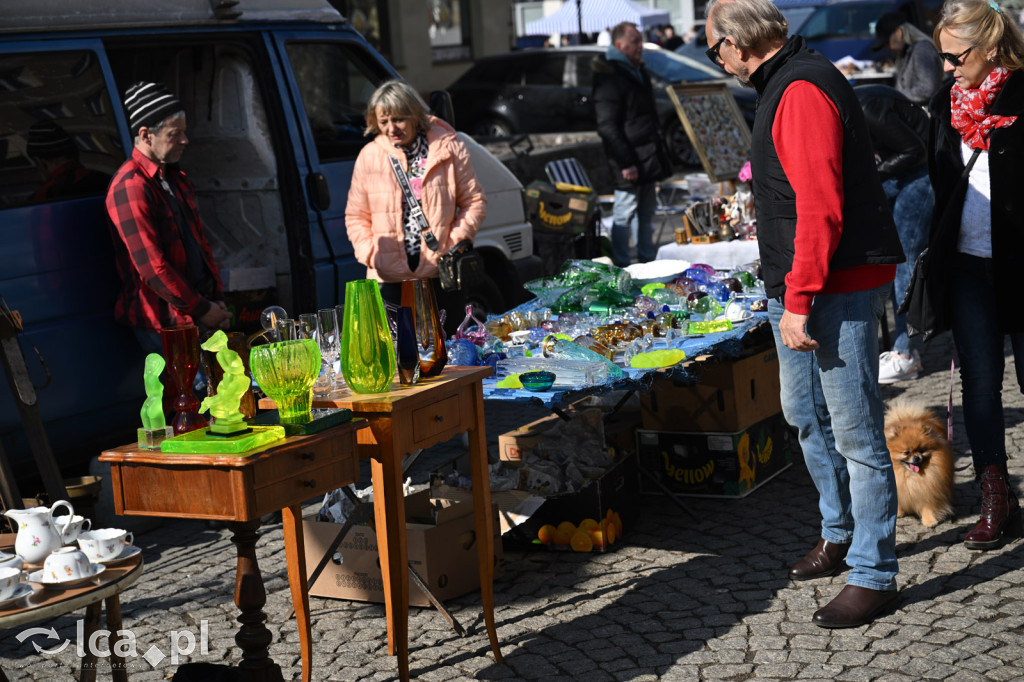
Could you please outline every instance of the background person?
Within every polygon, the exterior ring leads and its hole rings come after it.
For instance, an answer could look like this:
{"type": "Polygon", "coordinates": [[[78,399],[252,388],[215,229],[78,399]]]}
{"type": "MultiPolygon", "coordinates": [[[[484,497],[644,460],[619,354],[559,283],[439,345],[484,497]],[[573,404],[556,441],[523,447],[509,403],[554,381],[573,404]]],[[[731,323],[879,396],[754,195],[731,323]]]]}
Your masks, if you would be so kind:
{"type": "MultiPolygon", "coordinates": [[[[356,160],[346,208],[346,229],[358,262],[367,267],[367,278],[379,280],[384,299],[397,305],[401,301],[401,281],[411,279],[432,279],[439,309],[460,310],[464,305],[461,292],[443,292],[439,286],[437,260],[463,239],[473,240],[486,214],[486,199],[471,164],[469,152],[446,122],[429,114],[428,107],[412,87],[403,81],[391,80],[380,85],[369,100],[365,114],[366,134],[375,136],[372,142],[363,148],[356,160]],[[388,156],[396,158],[404,170],[438,245],[436,252],[428,247],[419,225],[410,212],[388,156]]],[[[447,319],[447,328],[456,329],[461,319],[447,319]]]]}
{"type": "Polygon", "coordinates": [[[116,262],[123,286],[115,304],[115,319],[133,328],[145,352],[163,353],[158,330],[164,327],[196,324],[203,331],[229,328],[232,316],[223,299],[223,288],[198,210],[193,186],[177,165],[188,143],[185,111],[180,102],[162,84],[139,82],[128,88],[124,102],[134,140],[132,155],[115,174],[106,195],[106,207],[113,231],[116,262]]]}
{"type": "Polygon", "coordinates": [[[934,45],[927,35],[915,26],[901,12],[889,12],[881,16],[875,26],[876,40],[872,47],[875,52],[889,48],[896,56],[896,72],[894,82],[895,88],[916,104],[926,106],[941,84],[942,80],[942,62],[934,45]]]}
{"type": "MultiPolygon", "coordinates": [[[[934,204],[934,196],[927,170],[929,118],[926,112],[892,87],[881,85],[862,85],[854,88],[863,109],[876,159],[878,173],[891,209],[906,261],[897,265],[892,293],[893,309],[897,311],[904,298],[917,258],[927,244],[934,204]]],[[[917,342],[908,336],[906,315],[895,313],[892,347],[879,356],[879,384],[889,384],[917,378],[922,368],[917,342]]]]}
{"type": "Polygon", "coordinates": [[[596,125],[615,183],[612,233],[613,262],[622,268],[631,264],[630,243],[631,232],[636,234],[638,262],[648,262],[656,259],[656,248],[653,242],[653,217],[656,206],[656,183],[671,174],[671,162],[661,132],[650,77],[642,61],[642,36],[634,23],[622,22],[612,29],[612,45],[608,47],[604,57],[596,57],[591,64],[594,72],[592,94],[596,117],[596,125]]]}
{"type": "Polygon", "coordinates": [[[797,428],[805,462],[818,491],[823,522],[819,543],[790,569],[790,578],[801,580],[834,575],[848,565],[851,570],[843,590],[811,618],[817,626],[831,628],[855,627],[869,622],[898,605],[895,529],[897,509],[896,485],[883,432],[883,406],[877,382],[878,323],[902,251],[878,177],[860,105],[846,77],[797,35],[787,39],[789,25],[777,7],[768,0],[713,0],[708,6],[708,57],[758,93],[758,111],[752,135],[751,159],[762,271],[779,358],[782,407],[786,421],[797,428]]]}
{"type": "Polygon", "coordinates": [[[964,423],[982,495],[980,520],[966,536],[965,545],[973,550],[997,548],[1005,538],[1021,535],[1020,506],[1008,480],[1002,393],[1005,339],[1008,335],[1017,367],[1017,383],[1024,391],[1024,317],[1013,312],[1018,302],[1020,257],[1024,250],[1024,216],[1020,204],[1019,162],[1024,156],[1024,45],[1020,30],[996,3],[985,0],[947,0],[934,34],[943,56],[945,72],[954,78],[931,101],[932,141],[928,164],[937,202],[929,250],[935,290],[930,293],[939,313],[950,323],[960,363],[964,423]],[[966,185],[959,180],[975,150],[979,151],[966,185]]]}

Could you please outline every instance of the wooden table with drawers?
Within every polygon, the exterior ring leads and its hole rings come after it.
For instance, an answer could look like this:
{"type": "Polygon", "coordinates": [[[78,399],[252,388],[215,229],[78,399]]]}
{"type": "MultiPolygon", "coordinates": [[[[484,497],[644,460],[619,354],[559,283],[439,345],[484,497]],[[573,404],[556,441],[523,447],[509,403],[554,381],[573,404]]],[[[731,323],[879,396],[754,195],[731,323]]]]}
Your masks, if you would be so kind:
{"type": "Polygon", "coordinates": [[[265,625],[266,592],[255,552],[261,516],[281,510],[289,580],[299,630],[303,680],[311,680],[312,644],[300,504],[306,500],[358,480],[357,434],[369,429],[367,420],[354,420],[314,435],[290,437],[255,450],[246,456],[169,454],[141,450],[135,445],[124,446],[102,453],[100,460],[111,464],[114,505],[118,514],[227,521],[237,553],[234,601],[241,611],[240,628],[234,639],[243,653],[239,668],[246,679],[260,682],[283,680],[280,668],[270,659],[268,649],[273,637],[265,625]]]}
{"type": "MultiPolygon", "coordinates": [[[[497,661],[502,662],[494,619],[494,520],[492,515],[484,417],[482,381],[493,372],[490,367],[458,367],[450,366],[438,376],[425,379],[412,386],[403,386],[396,380],[385,393],[360,394],[347,389],[337,390],[325,398],[314,397],[314,407],[341,407],[351,409],[354,416],[366,419],[371,427],[358,433],[360,457],[371,458],[375,524],[378,538],[385,538],[377,544],[384,586],[389,654],[397,656],[400,680],[409,680],[408,615],[409,600],[408,561],[402,468],[404,456],[468,432],[468,438],[483,615],[491,647],[497,661]]],[[[259,407],[273,407],[272,401],[263,400],[259,407]]]]}

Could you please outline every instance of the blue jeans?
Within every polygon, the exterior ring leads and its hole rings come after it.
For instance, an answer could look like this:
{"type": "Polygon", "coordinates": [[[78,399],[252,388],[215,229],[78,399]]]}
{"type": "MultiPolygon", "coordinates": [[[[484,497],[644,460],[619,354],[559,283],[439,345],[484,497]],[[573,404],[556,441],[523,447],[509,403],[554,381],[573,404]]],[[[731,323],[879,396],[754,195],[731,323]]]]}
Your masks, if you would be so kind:
{"type": "Polygon", "coordinates": [[[1004,377],[1004,337],[1009,336],[1015,361],[1017,382],[1024,392],[1024,333],[1005,334],[1000,330],[998,320],[1009,311],[997,309],[990,259],[959,253],[955,256],[952,272],[948,274],[955,285],[951,288],[952,332],[959,358],[965,428],[976,471],[993,464],[1002,464],[1007,461],[1003,407],[1001,396],[1004,377]]]}
{"type": "MultiPolygon", "coordinates": [[[[893,311],[897,310],[905,295],[918,256],[927,244],[934,204],[934,196],[926,168],[922,168],[902,178],[891,178],[883,182],[883,188],[888,198],[901,244],[907,259],[905,263],[898,264],[892,289],[893,311]]],[[[911,355],[911,341],[907,333],[906,316],[895,314],[892,349],[906,356],[911,355]]]]}
{"type": "Polygon", "coordinates": [[[785,308],[778,299],[769,300],[768,313],[776,339],[780,365],[782,411],[789,424],[796,427],[805,462],[819,495],[823,540],[839,544],[852,543],[845,562],[852,568],[846,583],[876,590],[895,590],[898,567],[895,551],[897,496],[894,475],[883,432],[883,405],[878,386],[878,326],[889,287],[883,286],[872,290],[815,296],[807,326],[808,334],[821,345],[815,352],[797,352],[786,347],[781,341],[778,325],[785,308]]]}
{"type": "Polygon", "coordinates": [[[656,207],[655,183],[636,184],[635,189],[627,190],[615,189],[614,194],[612,237],[613,261],[617,266],[624,267],[632,263],[629,245],[631,234],[636,236],[638,262],[648,262],[656,259],[656,249],[653,243],[653,217],[656,207]]]}

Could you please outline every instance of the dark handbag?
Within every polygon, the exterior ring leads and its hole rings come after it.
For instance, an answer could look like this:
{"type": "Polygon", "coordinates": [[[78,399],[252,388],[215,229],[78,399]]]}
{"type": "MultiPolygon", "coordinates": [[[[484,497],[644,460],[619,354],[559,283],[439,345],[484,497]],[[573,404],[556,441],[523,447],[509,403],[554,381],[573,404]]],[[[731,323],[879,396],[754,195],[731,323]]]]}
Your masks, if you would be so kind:
{"type": "MultiPolygon", "coordinates": [[[[454,245],[447,253],[439,257],[438,270],[441,286],[444,291],[459,291],[477,281],[484,273],[484,263],[480,254],[472,249],[472,240],[465,239],[454,245]]],[[[438,241],[431,231],[420,204],[413,193],[405,173],[397,159],[389,154],[389,159],[405,200],[409,207],[412,217],[418,222],[426,244],[435,253],[439,248],[438,241]]]]}
{"type": "MultiPolygon", "coordinates": [[[[915,263],[908,288],[896,313],[906,316],[907,335],[913,337],[921,334],[925,342],[950,328],[948,318],[942,314],[941,306],[936,306],[935,293],[933,289],[937,284],[934,273],[929,273],[929,266],[931,245],[920,253],[915,263]]],[[[975,150],[959,179],[960,183],[965,182],[981,150],[975,150]]],[[[947,237],[941,230],[932,240],[932,244],[942,244],[947,237]]],[[[954,224],[959,226],[959,220],[947,221],[945,216],[941,225],[954,224]]]]}
{"type": "Polygon", "coordinates": [[[473,287],[473,282],[478,282],[484,274],[484,261],[478,252],[472,249],[472,242],[467,239],[458,243],[447,253],[441,256],[438,263],[438,269],[441,286],[444,291],[458,291],[473,287]]]}

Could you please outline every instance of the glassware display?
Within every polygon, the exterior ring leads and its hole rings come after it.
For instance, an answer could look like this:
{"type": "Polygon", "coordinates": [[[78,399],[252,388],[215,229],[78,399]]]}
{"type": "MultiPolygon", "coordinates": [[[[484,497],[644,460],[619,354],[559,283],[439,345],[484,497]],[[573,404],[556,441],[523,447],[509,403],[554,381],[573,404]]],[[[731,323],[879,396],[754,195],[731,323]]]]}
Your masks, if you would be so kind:
{"type": "Polygon", "coordinates": [[[555,382],[556,376],[553,372],[541,370],[535,370],[520,374],[519,379],[525,389],[536,392],[550,390],[555,382]]]}
{"type": "Polygon", "coordinates": [[[609,363],[603,360],[599,362],[538,357],[500,358],[495,364],[495,374],[498,379],[513,374],[517,374],[537,370],[547,371],[556,375],[552,387],[564,390],[603,384],[608,378],[607,370],[609,363]]]}
{"type": "Polygon", "coordinates": [[[288,314],[281,306],[269,306],[262,311],[260,319],[261,326],[265,331],[271,341],[277,341],[281,340],[277,334],[277,320],[289,317],[288,314]]]}
{"type": "Polygon", "coordinates": [[[281,341],[297,340],[301,338],[298,325],[296,320],[289,318],[278,318],[276,322],[277,338],[281,341]]]}
{"type": "Polygon", "coordinates": [[[208,422],[199,414],[200,401],[195,396],[193,386],[200,363],[200,350],[198,328],[193,325],[162,328],[160,334],[166,367],[166,374],[172,384],[171,390],[177,394],[173,406],[177,413],[171,423],[175,436],[206,427],[208,422]]]}
{"type": "Polygon", "coordinates": [[[321,371],[314,385],[314,392],[320,395],[329,393],[334,388],[334,363],[339,359],[340,349],[340,329],[334,307],[318,310],[315,317],[317,330],[316,339],[321,355],[321,371]]]}
{"type": "Polygon", "coordinates": [[[320,370],[321,356],[317,343],[310,339],[299,339],[254,346],[250,354],[250,365],[253,377],[264,393],[274,401],[278,410],[281,423],[308,421],[312,400],[312,386],[320,370]]]}
{"type": "Polygon", "coordinates": [[[397,365],[394,345],[385,314],[384,307],[377,281],[369,279],[347,281],[346,287],[343,328],[341,339],[341,370],[350,389],[358,393],[375,393],[387,390],[395,375],[397,365]]]}
{"type": "Polygon", "coordinates": [[[549,358],[584,361],[599,361],[606,364],[608,368],[607,373],[609,378],[616,379],[622,378],[623,372],[621,368],[611,361],[595,352],[567,340],[558,338],[553,335],[546,338],[542,344],[542,352],[544,357],[549,358]]]}
{"type": "Polygon", "coordinates": [[[210,383],[211,390],[200,405],[200,412],[210,411],[213,421],[209,431],[222,435],[230,435],[250,431],[239,406],[244,394],[251,389],[251,381],[245,370],[244,364],[238,353],[229,346],[229,337],[221,330],[217,330],[207,341],[200,345],[205,354],[214,354],[216,366],[221,370],[215,386],[212,377],[210,383]]]}
{"type": "Polygon", "coordinates": [[[438,309],[433,292],[433,286],[430,280],[418,279],[403,281],[401,287],[401,303],[412,310],[420,360],[420,373],[422,377],[431,377],[440,374],[448,360],[442,327],[438,309]]]}
{"type": "MultiPolygon", "coordinates": [[[[249,350],[246,335],[240,332],[219,332],[226,334],[226,348],[237,354],[242,364],[243,372],[248,382],[246,390],[242,393],[238,407],[244,419],[249,420],[256,416],[256,402],[251,383],[251,374],[248,364],[249,350]]],[[[209,340],[201,345],[202,366],[208,379],[207,390],[208,398],[217,395],[220,383],[224,374],[224,369],[218,360],[216,348],[208,348],[209,340]]]]}
{"type": "Polygon", "coordinates": [[[396,347],[398,372],[401,385],[415,385],[420,379],[420,360],[419,356],[415,322],[412,309],[407,306],[401,306],[398,310],[396,323],[397,329],[396,347]]]}
{"type": "MultiPolygon", "coordinates": [[[[346,386],[344,378],[340,368],[340,362],[335,365],[334,380],[334,389],[342,389],[346,386]]],[[[339,330],[343,330],[344,326],[344,306],[340,304],[335,306],[335,311],[339,330]]],[[[340,335],[339,337],[339,359],[340,357],[340,335]]]]}
{"type": "Polygon", "coordinates": [[[318,331],[318,323],[316,314],[309,313],[300,314],[297,321],[299,338],[310,339],[315,339],[318,331]]]}

